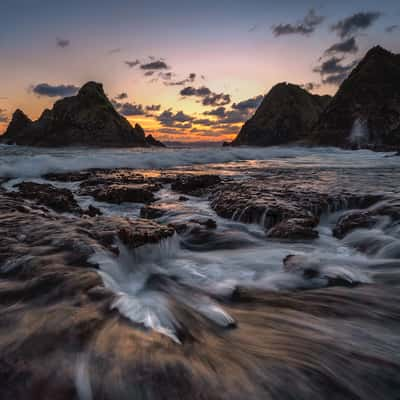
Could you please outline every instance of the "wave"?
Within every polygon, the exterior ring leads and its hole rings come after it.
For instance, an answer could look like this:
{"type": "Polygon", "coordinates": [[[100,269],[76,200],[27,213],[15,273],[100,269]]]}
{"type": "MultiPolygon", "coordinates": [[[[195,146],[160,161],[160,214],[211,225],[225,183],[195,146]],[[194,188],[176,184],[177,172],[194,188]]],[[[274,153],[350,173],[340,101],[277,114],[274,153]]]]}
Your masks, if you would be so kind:
{"type": "Polygon", "coordinates": [[[50,149],[0,145],[0,177],[6,178],[25,177],[36,177],[53,172],[69,172],[94,168],[122,168],[155,169],[169,168],[202,164],[215,164],[254,160],[279,160],[279,166],[290,167],[301,165],[310,166],[342,166],[354,167],[354,158],[356,153],[358,160],[357,168],[376,166],[389,167],[393,165],[398,166],[400,162],[400,157],[387,158],[384,153],[375,153],[368,150],[351,151],[332,148],[273,147],[265,148],[252,148],[248,147],[238,148],[180,148],[158,149],[98,149],[74,148],[50,149]]]}

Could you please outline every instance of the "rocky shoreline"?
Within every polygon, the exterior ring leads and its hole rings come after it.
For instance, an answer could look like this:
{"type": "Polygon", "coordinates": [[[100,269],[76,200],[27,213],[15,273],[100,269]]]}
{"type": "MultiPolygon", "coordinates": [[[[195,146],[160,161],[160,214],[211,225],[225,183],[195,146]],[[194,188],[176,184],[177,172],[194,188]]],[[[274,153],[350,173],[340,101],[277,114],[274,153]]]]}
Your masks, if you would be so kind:
{"type": "MultiPolygon", "coordinates": [[[[400,330],[400,292],[395,284],[385,285],[388,275],[382,274],[375,284],[365,284],[320,265],[314,260],[292,255],[282,259],[282,272],[305,281],[295,291],[276,292],[238,285],[225,295],[205,293],[201,288],[189,286],[174,275],[150,274],[143,288],[167,297],[174,319],[175,341],[163,333],[131,320],[117,310],[119,295],[106,286],[98,262],[99,254],[117,262],[126,253],[161,244],[178,237],[187,249],[219,236],[216,220],[193,217],[183,222],[165,221],[163,217],[169,209],[159,196],[164,189],[176,193],[176,203],[180,208],[197,198],[205,200],[220,217],[249,224],[260,224],[267,234],[265,239],[313,241],[318,237],[317,226],[323,213],[355,209],[342,216],[332,229],[338,238],[344,238],[358,227],[373,227],[379,217],[391,216],[394,225],[400,221],[400,200],[372,192],[353,192],[335,183],[329,173],[320,172],[316,178],[314,171],[275,171],[239,180],[226,176],[169,170],[146,173],[128,169],[96,170],[46,175],[41,183],[29,181],[17,183],[12,192],[0,189],[0,309],[2,320],[0,327],[0,381],[3,398],[26,399],[122,399],[137,395],[144,398],[219,399],[267,398],[292,399],[294,390],[298,399],[317,398],[376,399],[395,399],[399,388],[400,361],[394,354],[378,349],[387,349],[391,342],[386,339],[400,330]],[[129,204],[139,201],[141,219],[104,214],[100,204],[129,204]],[[195,298],[204,301],[205,296],[219,305],[230,317],[221,321],[195,307],[195,298]],[[363,344],[354,343],[351,337],[357,324],[357,330],[369,332],[363,344]],[[79,196],[91,197],[95,204],[85,210],[79,203],[79,196]],[[288,377],[295,377],[298,384],[286,384],[288,377]],[[69,189],[61,184],[74,184],[69,189]],[[316,281],[320,286],[311,290],[316,281]]],[[[132,261],[131,268],[139,268],[138,261],[132,261]]]]}

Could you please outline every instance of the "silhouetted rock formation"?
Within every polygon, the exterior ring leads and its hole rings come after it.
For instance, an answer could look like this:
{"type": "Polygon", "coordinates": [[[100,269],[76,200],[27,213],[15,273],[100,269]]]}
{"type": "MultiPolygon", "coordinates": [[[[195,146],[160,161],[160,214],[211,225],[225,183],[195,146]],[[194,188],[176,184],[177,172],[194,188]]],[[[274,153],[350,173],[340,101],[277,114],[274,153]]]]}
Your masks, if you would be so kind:
{"type": "Polygon", "coordinates": [[[8,128],[1,140],[4,143],[21,145],[50,147],[59,146],[93,146],[102,147],[148,146],[144,131],[138,124],[133,128],[127,120],[116,111],[104,92],[101,83],[89,82],[82,87],[77,95],[59,100],[54,105],[52,110],[45,110],[39,119],[33,122],[20,110],[16,111],[8,128]]]}
{"type": "Polygon", "coordinates": [[[148,145],[158,147],[165,147],[167,146],[160,141],[156,139],[150,134],[146,137],[146,141],[148,145]]]}
{"type": "Polygon", "coordinates": [[[238,135],[231,144],[235,146],[240,145],[268,146],[275,145],[279,145],[302,140],[309,136],[313,126],[318,120],[319,116],[330,100],[330,96],[323,96],[313,95],[296,85],[285,83],[279,83],[273,87],[265,97],[263,101],[253,117],[245,123],[238,135]]]}
{"type": "Polygon", "coordinates": [[[335,96],[321,115],[315,130],[312,141],[319,145],[328,145],[349,148],[370,148],[380,150],[388,150],[400,148],[400,54],[396,55],[378,46],[371,49],[343,83],[335,96]]]}

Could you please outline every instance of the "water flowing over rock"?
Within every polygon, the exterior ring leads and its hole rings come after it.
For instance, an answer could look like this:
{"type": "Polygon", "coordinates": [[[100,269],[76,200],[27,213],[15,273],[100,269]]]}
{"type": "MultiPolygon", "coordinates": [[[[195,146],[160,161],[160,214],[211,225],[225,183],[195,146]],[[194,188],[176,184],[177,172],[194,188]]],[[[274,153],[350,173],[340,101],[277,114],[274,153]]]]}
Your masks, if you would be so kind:
{"type": "Polygon", "coordinates": [[[241,145],[264,146],[269,146],[286,144],[301,141],[309,136],[311,129],[317,121],[321,113],[330,100],[330,96],[324,96],[312,95],[299,86],[288,83],[279,83],[270,90],[252,118],[245,123],[238,135],[231,144],[235,146],[241,145]]]}
{"type": "Polygon", "coordinates": [[[394,54],[377,45],[369,50],[365,56],[352,72],[348,78],[343,82],[338,91],[320,117],[314,130],[312,142],[318,145],[326,145],[347,148],[369,148],[377,150],[398,150],[400,146],[400,54],[394,54]],[[361,120],[364,127],[356,126],[360,124],[361,120]]]}
{"type": "Polygon", "coordinates": [[[45,110],[38,120],[31,122],[19,109],[15,112],[8,128],[0,142],[11,144],[48,147],[73,146],[120,147],[128,147],[156,145],[155,138],[146,138],[143,129],[137,124],[134,129],[127,120],[117,112],[105,94],[101,83],[89,82],[82,87],[77,95],[62,99],[56,102],[51,110],[45,110]]]}

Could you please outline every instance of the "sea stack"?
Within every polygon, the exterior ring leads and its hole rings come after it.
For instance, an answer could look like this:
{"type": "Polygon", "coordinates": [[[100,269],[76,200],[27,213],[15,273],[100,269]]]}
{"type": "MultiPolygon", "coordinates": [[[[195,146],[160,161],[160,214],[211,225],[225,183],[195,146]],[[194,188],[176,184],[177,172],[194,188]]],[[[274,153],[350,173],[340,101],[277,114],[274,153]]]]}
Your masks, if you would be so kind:
{"type": "Polygon", "coordinates": [[[45,110],[37,121],[32,121],[20,110],[15,111],[7,130],[0,140],[2,143],[32,146],[50,147],[71,146],[106,147],[125,147],[148,146],[152,143],[146,140],[144,131],[138,124],[134,127],[122,116],[117,112],[105,94],[101,83],[88,82],[81,88],[76,96],[64,98],[56,102],[51,110],[45,110]]]}
{"type": "Polygon", "coordinates": [[[284,82],[274,86],[266,96],[252,118],[245,123],[238,135],[230,145],[237,146],[241,145],[260,146],[267,146],[287,144],[304,140],[310,133],[312,128],[318,120],[319,116],[330,100],[330,96],[320,96],[311,94],[299,86],[284,82]]]}
{"type": "Polygon", "coordinates": [[[398,150],[400,146],[400,54],[394,54],[377,45],[369,50],[365,56],[340,87],[335,96],[321,115],[313,133],[312,144],[336,146],[344,148],[370,148],[376,150],[398,150]]]}

